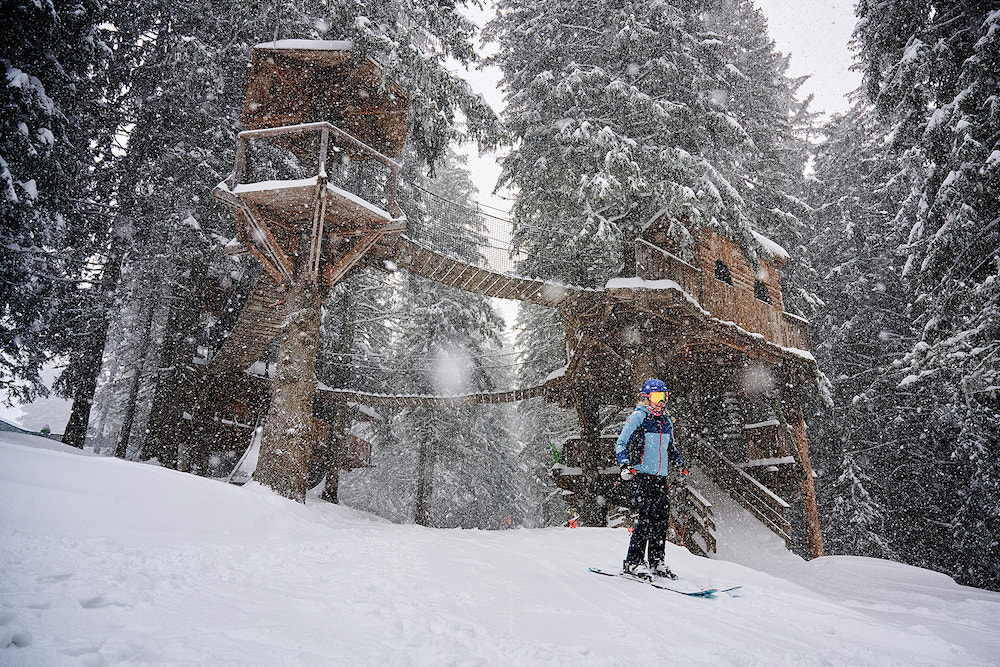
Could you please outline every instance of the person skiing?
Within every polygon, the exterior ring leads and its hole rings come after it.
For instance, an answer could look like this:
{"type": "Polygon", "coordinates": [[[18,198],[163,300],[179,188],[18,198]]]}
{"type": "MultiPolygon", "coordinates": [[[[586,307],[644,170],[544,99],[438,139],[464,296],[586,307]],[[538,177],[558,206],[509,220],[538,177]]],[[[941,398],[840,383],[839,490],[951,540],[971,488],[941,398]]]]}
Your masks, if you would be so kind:
{"type": "Polygon", "coordinates": [[[616,455],[621,471],[621,479],[630,483],[638,514],[638,520],[632,533],[626,558],[623,564],[623,574],[645,578],[655,576],[677,579],[664,562],[666,534],[669,528],[670,512],[669,488],[667,476],[669,463],[676,463],[684,476],[688,474],[674,441],[673,420],[664,409],[670,393],[664,382],[658,379],[648,379],[640,389],[640,402],[625,423],[616,443],[616,455]],[[648,570],[645,564],[648,549],[648,570]]]}

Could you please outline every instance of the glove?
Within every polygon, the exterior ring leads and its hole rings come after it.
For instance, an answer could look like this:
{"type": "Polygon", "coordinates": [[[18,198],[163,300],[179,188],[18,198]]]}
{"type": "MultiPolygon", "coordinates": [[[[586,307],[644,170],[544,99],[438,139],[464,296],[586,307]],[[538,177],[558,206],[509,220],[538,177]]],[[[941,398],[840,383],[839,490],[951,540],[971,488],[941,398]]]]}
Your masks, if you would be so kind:
{"type": "Polygon", "coordinates": [[[636,473],[635,469],[630,467],[627,465],[622,465],[620,474],[622,481],[628,481],[632,480],[636,473]]]}

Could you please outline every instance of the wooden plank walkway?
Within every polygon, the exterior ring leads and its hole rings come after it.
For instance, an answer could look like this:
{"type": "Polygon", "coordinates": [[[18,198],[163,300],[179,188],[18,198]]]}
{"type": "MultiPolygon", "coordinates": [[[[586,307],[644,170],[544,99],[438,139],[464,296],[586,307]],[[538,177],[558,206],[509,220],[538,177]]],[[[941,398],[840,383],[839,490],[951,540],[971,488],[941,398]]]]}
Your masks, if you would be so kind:
{"type": "Polygon", "coordinates": [[[405,235],[401,234],[385,238],[371,255],[371,259],[391,262],[398,267],[434,281],[473,293],[485,296],[523,301],[554,308],[582,311],[603,300],[605,291],[599,289],[585,288],[495,272],[488,269],[466,263],[423,245],[405,235]]]}

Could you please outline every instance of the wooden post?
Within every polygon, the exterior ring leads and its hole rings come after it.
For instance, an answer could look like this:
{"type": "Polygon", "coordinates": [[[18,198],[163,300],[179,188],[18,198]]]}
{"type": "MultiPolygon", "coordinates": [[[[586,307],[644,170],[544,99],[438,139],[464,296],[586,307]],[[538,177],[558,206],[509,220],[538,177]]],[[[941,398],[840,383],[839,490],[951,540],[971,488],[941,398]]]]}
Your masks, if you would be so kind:
{"type": "MultiPolygon", "coordinates": [[[[817,558],[824,555],[823,541],[818,513],[814,481],[809,455],[805,421],[800,399],[797,395],[788,398],[791,427],[791,436],[793,441],[795,458],[800,463],[802,472],[799,483],[803,504],[803,510],[810,557],[817,558]]],[[[782,432],[788,434],[788,428],[778,399],[776,403],[776,410],[782,432]]]]}

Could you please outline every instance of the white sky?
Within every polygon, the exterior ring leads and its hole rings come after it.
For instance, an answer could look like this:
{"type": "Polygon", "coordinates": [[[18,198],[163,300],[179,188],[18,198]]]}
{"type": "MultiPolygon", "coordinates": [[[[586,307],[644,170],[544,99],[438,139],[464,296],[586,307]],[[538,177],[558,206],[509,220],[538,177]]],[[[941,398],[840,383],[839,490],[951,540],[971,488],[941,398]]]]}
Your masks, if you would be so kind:
{"type": "Polygon", "coordinates": [[[788,73],[792,76],[810,75],[811,79],[800,88],[802,98],[810,93],[816,95],[812,109],[830,114],[847,111],[849,101],[844,97],[860,85],[860,74],[848,71],[853,59],[848,44],[855,25],[854,4],[851,0],[755,0],[755,4],[762,10],[768,20],[769,33],[782,53],[791,54],[788,73]]]}

